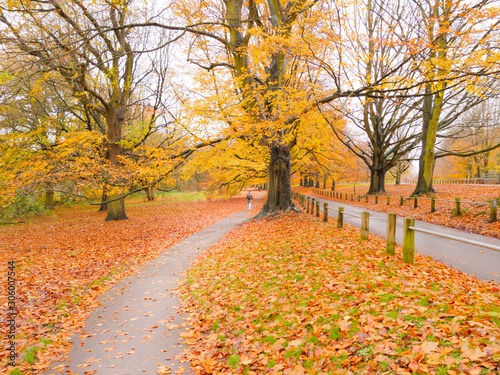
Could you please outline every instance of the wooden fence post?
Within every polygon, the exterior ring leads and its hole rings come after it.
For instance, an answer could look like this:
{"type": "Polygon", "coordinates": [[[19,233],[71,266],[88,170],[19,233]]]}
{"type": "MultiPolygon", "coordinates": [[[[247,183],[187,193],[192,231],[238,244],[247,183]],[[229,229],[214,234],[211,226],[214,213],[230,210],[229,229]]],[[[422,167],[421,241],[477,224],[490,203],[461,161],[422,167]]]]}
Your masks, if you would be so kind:
{"type": "Polygon", "coordinates": [[[362,195],[358,194],[358,202],[360,202],[361,196],[362,195]]]}
{"type": "Polygon", "coordinates": [[[368,195],[369,194],[365,195],[365,200],[367,204],[368,202],[368,195]]]}
{"type": "Polygon", "coordinates": [[[337,227],[338,228],[343,228],[343,220],[344,216],[343,213],[344,209],[343,207],[339,207],[338,210],[337,227]]]}
{"type": "Polygon", "coordinates": [[[418,200],[417,196],[414,196],[414,208],[417,208],[418,206],[418,200]]]}
{"type": "Polygon", "coordinates": [[[362,212],[361,232],[361,240],[368,240],[369,236],[369,212],[365,211],[362,212]]]}
{"type": "Polygon", "coordinates": [[[319,200],[317,201],[316,202],[316,217],[320,217],[320,204],[319,200]]]}
{"type": "Polygon", "coordinates": [[[496,222],[497,220],[497,202],[496,200],[492,200],[490,204],[490,222],[496,222]]]}
{"type": "Polygon", "coordinates": [[[378,194],[375,194],[375,204],[378,204],[378,194]]]}
{"type": "Polygon", "coordinates": [[[355,194],[351,193],[351,201],[354,201],[354,195],[355,194]]]}
{"type": "Polygon", "coordinates": [[[431,196],[431,213],[435,212],[435,196],[433,196],[435,195],[431,196]]]}
{"type": "Polygon", "coordinates": [[[461,216],[461,211],[460,198],[456,198],[455,201],[455,215],[457,216],[461,216]]]}
{"type": "Polygon", "coordinates": [[[315,198],[312,198],[310,209],[310,212],[308,212],[312,215],[314,214],[315,198]]]}
{"type": "Polygon", "coordinates": [[[323,213],[323,221],[326,222],[328,221],[328,203],[325,202],[324,204],[323,213]]]}
{"type": "Polygon", "coordinates": [[[387,205],[390,205],[390,197],[388,194],[387,199],[387,205]]]}
{"type": "Polygon", "coordinates": [[[396,239],[395,241],[396,229],[396,219],[397,217],[395,213],[388,213],[387,218],[386,244],[386,254],[394,255],[395,253],[395,247],[396,239]]]}
{"type": "Polygon", "coordinates": [[[400,198],[400,206],[403,206],[404,202],[404,199],[402,195],[400,198]]]}
{"type": "Polygon", "coordinates": [[[409,263],[414,264],[414,252],[415,232],[409,228],[415,226],[415,219],[411,218],[404,218],[403,241],[403,263],[409,263]]]}
{"type": "Polygon", "coordinates": [[[309,213],[310,199],[310,197],[307,197],[306,204],[306,212],[309,213]]]}

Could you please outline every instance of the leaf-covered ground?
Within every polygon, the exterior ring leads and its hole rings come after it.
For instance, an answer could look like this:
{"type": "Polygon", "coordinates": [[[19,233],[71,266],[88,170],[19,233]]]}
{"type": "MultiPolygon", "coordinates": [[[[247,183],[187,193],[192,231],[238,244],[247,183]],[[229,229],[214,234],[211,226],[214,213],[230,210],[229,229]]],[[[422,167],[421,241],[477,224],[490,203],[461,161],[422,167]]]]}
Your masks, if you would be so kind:
{"type": "MultiPolygon", "coordinates": [[[[500,203],[500,185],[462,185],[445,184],[433,186],[438,191],[434,194],[436,198],[436,209],[435,213],[430,213],[430,199],[426,197],[418,199],[418,208],[414,208],[413,198],[407,199],[415,188],[415,185],[390,185],[386,186],[387,193],[379,195],[377,205],[374,196],[370,196],[367,204],[363,196],[358,204],[357,199],[358,194],[364,195],[368,190],[368,185],[357,186],[354,196],[354,201],[351,201],[352,186],[338,185],[336,191],[344,193],[342,199],[328,198],[328,199],[362,207],[379,212],[392,212],[404,217],[412,217],[418,220],[454,228],[465,231],[500,238],[500,212],[498,216],[499,221],[490,224],[490,206],[488,201],[495,199],[500,203]],[[458,216],[454,215],[456,197],[460,198],[462,214],[458,216]],[[466,203],[465,202],[487,203],[487,205],[480,206],[466,203]],[[400,206],[400,196],[405,197],[404,205],[400,206]],[[390,204],[387,206],[387,195],[390,195],[390,204]],[[449,202],[437,201],[440,199],[449,200],[449,202]],[[349,194],[346,201],[345,193],[349,194]]],[[[297,187],[294,191],[324,198],[326,197],[312,193],[312,188],[297,187]]]]}
{"type": "Polygon", "coordinates": [[[480,281],[416,253],[416,265],[403,265],[399,247],[395,256],[386,256],[384,241],[374,236],[368,241],[359,241],[359,230],[351,227],[337,230],[335,222],[324,223],[303,213],[274,219],[248,223],[232,232],[197,260],[181,288],[184,309],[189,312],[191,328],[185,338],[190,347],[188,355],[197,374],[480,374],[500,374],[500,289],[498,284],[480,281]]]}
{"type": "MultiPolygon", "coordinates": [[[[3,317],[7,314],[7,281],[8,261],[16,261],[16,280],[17,336],[18,368],[25,373],[40,373],[54,357],[62,353],[70,336],[82,326],[88,313],[95,308],[100,295],[118,280],[133,272],[143,264],[182,239],[202,229],[233,212],[244,210],[247,206],[244,197],[229,200],[184,202],[172,199],[158,202],[146,203],[139,199],[128,203],[127,214],[130,220],[104,223],[105,213],[99,213],[87,206],[79,206],[55,210],[50,216],[36,219],[30,222],[0,229],[0,263],[3,269],[3,290],[0,294],[0,310],[3,317]]],[[[0,373],[7,373],[6,360],[6,325],[2,324],[2,350],[0,354],[0,373]]]]}

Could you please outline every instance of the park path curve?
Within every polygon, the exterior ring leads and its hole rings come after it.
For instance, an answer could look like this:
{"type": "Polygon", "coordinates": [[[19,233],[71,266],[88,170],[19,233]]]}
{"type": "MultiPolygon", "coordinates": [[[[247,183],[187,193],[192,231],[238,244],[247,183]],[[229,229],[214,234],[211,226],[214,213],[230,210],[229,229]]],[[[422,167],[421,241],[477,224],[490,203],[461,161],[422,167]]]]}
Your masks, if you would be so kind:
{"type": "MultiPolygon", "coordinates": [[[[492,280],[500,282],[500,252],[451,240],[420,232],[415,232],[415,250],[451,266],[466,273],[471,274],[482,280],[492,280]]],[[[334,201],[315,196],[305,195],[320,202],[322,207],[324,202],[328,203],[329,216],[336,218],[339,206],[344,207],[344,222],[360,229],[361,223],[361,212],[366,211],[370,212],[369,227],[370,232],[386,238],[387,214],[383,212],[372,211],[365,208],[349,205],[343,202],[334,201]]],[[[442,233],[453,236],[490,244],[500,246],[499,239],[466,232],[438,225],[416,220],[415,227],[442,233]]],[[[403,235],[403,224],[404,218],[398,216],[396,230],[396,242],[402,245],[403,235]]]]}
{"type": "MultiPolygon", "coordinates": [[[[180,363],[175,357],[183,351],[181,335],[185,330],[185,317],[178,312],[179,300],[176,292],[177,282],[189,268],[197,255],[217,242],[228,232],[249,218],[249,212],[245,210],[228,216],[203,230],[194,234],[173,246],[145,266],[140,272],[123,279],[101,297],[102,305],[92,313],[83,332],[72,337],[72,347],[66,362],[53,363],[46,374],[123,375],[157,374],[158,369],[166,366],[171,369],[171,373],[193,374],[188,363],[180,363]]],[[[253,192],[257,202],[263,197],[264,193],[253,192]]]]}

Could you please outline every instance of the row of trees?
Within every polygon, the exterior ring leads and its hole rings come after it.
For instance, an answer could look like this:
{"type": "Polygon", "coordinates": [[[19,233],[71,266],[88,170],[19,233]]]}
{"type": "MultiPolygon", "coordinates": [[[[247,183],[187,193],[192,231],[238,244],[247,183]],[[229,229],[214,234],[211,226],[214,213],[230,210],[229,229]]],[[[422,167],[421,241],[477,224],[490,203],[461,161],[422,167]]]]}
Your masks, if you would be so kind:
{"type": "Polygon", "coordinates": [[[137,1],[34,0],[29,2],[11,1],[0,10],[2,56],[0,82],[2,86],[1,118],[2,188],[11,197],[36,188],[63,189],[92,199],[98,190],[108,205],[108,220],[125,219],[124,196],[153,186],[168,188],[172,174],[181,167],[185,177],[195,174],[207,176],[210,186],[236,191],[250,179],[267,177],[268,197],[259,217],[296,209],[291,199],[291,171],[315,166],[333,177],[354,163],[347,150],[358,156],[371,169],[371,193],[383,191],[386,172],[412,157],[410,152],[421,146],[419,181],[415,195],[432,191],[432,177],[439,138],[459,139],[465,133],[456,125],[465,113],[494,95],[498,76],[498,12],[493,0],[460,1],[442,0],[366,0],[362,1],[272,0],[177,1],[156,3],[137,1]]]}

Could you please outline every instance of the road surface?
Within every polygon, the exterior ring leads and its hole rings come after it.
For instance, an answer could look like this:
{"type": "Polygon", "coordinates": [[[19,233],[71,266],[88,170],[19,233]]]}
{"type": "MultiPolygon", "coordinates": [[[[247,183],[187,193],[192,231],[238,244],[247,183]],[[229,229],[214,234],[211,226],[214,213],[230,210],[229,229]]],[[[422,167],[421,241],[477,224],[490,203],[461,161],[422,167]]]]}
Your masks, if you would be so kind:
{"type": "MultiPolygon", "coordinates": [[[[415,232],[415,250],[423,254],[429,255],[438,260],[464,272],[474,275],[480,279],[500,281],[500,252],[439,237],[429,234],[415,232]]],[[[366,211],[370,212],[369,231],[385,238],[387,217],[386,213],[373,211],[339,202],[313,196],[308,196],[319,201],[322,209],[324,202],[328,203],[329,217],[337,218],[338,207],[344,207],[344,222],[359,228],[361,224],[361,212],[366,211]]],[[[453,236],[490,244],[500,246],[500,240],[493,238],[457,230],[416,220],[415,227],[429,230],[453,236]]],[[[402,244],[403,236],[403,217],[397,217],[396,238],[397,243],[402,244]]]]}

